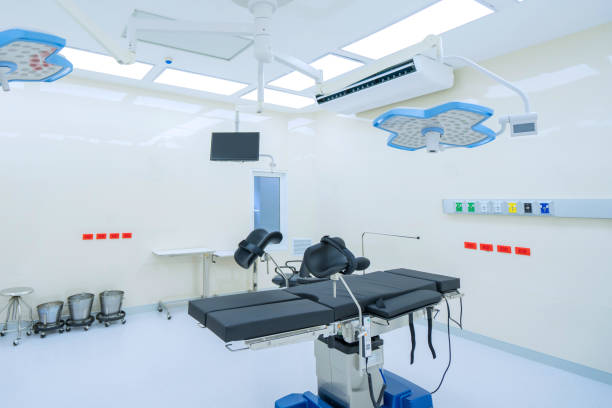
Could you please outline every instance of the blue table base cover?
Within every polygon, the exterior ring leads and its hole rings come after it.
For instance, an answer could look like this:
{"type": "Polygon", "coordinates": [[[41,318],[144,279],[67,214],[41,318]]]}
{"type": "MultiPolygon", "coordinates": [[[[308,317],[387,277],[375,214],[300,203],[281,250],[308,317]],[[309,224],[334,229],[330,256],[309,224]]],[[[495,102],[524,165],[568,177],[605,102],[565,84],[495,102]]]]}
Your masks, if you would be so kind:
{"type": "MultiPolygon", "coordinates": [[[[384,396],[384,405],[380,408],[433,408],[432,396],[429,392],[413,383],[387,370],[383,370],[387,386],[384,396]]],[[[276,401],[275,408],[337,408],[322,400],[320,397],[310,392],[302,394],[290,394],[276,401]]]]}

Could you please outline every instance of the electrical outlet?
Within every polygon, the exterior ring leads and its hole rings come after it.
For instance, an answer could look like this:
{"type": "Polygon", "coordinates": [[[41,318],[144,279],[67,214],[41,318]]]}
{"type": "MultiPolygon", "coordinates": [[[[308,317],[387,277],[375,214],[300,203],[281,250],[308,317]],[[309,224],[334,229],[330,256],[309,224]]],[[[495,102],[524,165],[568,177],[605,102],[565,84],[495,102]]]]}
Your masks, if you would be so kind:
{"type": "Polygon", "coordinates": [[[508,212],[512,214],[518,213],[517,212],[517,203],[515,202],[508,202],[508,212]]]}
{"type": "Polygon", "coordinates": [[[475,203],[473,202],[469,202],[467,203],[468,205],[468,212],[471,213],[475,213],[475,208],[476,210],[475,203]]]}
{"type": "Polygon", "coordinates": [[[524,206],[524,213],[527,214],[532,214],[533,210],[532,205],[532,203],[524,203],[523,208],[524,206]]]}
{"type": "Polygon", "coordinates": [[[501,214],[502,212],[502,205],[501,201],[494,201],[493,204],[493,212],[497,214],[501,214]]]}
{"type": "Polygon", "coordinates": [[[489,202],[487,201],[480,201],[479,204],[479,209],[480,213],[485,213],[483,214],[489,213],[489,202]]]}
{"type": "Polygon", "coordinates": [[[456,212],[463,212],[463,203],[461,202],[456,202],[455,205],[456,212]]]}

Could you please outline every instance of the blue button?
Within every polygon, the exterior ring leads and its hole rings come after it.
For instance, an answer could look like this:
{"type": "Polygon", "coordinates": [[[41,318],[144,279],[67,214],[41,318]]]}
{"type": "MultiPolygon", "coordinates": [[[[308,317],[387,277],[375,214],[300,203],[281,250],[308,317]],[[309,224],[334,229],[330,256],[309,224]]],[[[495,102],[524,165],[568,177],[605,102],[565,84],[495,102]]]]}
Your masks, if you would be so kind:
{"type": "Polygon", "coordinates": [[[549,214],[550,212],[550,207],[549,203],[540,203],[541,213],[544,214],[549,214]]]}

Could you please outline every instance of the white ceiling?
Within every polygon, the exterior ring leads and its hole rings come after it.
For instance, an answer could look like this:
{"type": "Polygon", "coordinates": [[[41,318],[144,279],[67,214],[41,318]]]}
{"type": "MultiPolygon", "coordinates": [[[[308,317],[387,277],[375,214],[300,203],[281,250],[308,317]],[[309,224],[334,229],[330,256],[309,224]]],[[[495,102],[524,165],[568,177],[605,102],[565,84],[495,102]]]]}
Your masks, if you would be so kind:
{"type": "MultiPolygon", "coordinates": [[[[486,0],[497,12],[442,35],[446,53],[463,55],[478,60],[486,59],[601,24],[612,20],[612,0],[525,0],[520,3],[515,0],[486,0]]],[[[276,12],[273,22],[273,45],[276,50],[310,62],[406,17],[437,0],[294,0],[276,12]]],[[[121,36],[129,15],[136,9],[178,19],[206,22],[253,22],[250,13],[230,0],[74,0],[87,14],[112,36],[125,43],[121,36]]],[[[51,0],[20,0],[5,4],[0,15],[0,29],[23,28],[48,32],[66,38],[68,46],[99,52],[105,52],[82,28],[51,0]]],[[[250,48],[228,61],[142,43],[138,50],[137,60],[158,65],[167,57],[173,57],[171,67],[251,84],[245,93],[255,88],[256,76],[256,64],[250,48]]],[[[231,102],[236,101],[237,97],[222,97],[195,91],[187,91],[146,81],[137,81],[110,77],[99,74],[75,72],[76,75],[231,102]]],[[[289,72],[287,67],[275,63],[266,65],[266,82],[289,72]]]]}

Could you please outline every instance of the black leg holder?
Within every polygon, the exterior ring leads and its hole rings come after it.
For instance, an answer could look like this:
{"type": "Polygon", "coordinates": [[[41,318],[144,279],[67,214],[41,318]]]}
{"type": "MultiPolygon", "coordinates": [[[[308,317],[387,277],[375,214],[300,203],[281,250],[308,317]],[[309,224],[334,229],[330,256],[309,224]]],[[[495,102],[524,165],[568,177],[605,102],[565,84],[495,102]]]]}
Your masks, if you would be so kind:
{"type": "Polygon", "coordinates": [[[414,356],[416,343],[415,334],[415,330],[413,318],[413,313],[409,313],[409,326],[411,337],[411,345],[410,362],[411,366],[414,362],[414,356]]]}
{"type": "Polygon", "coordinates": [[[432,314],[433,308],[429,307],[426,308],[427,313],[428,331],[428,344],[434,360],[435,358],[436,360],[436,354],[432,341],[432,329],[433,323],[432,314]]]}

